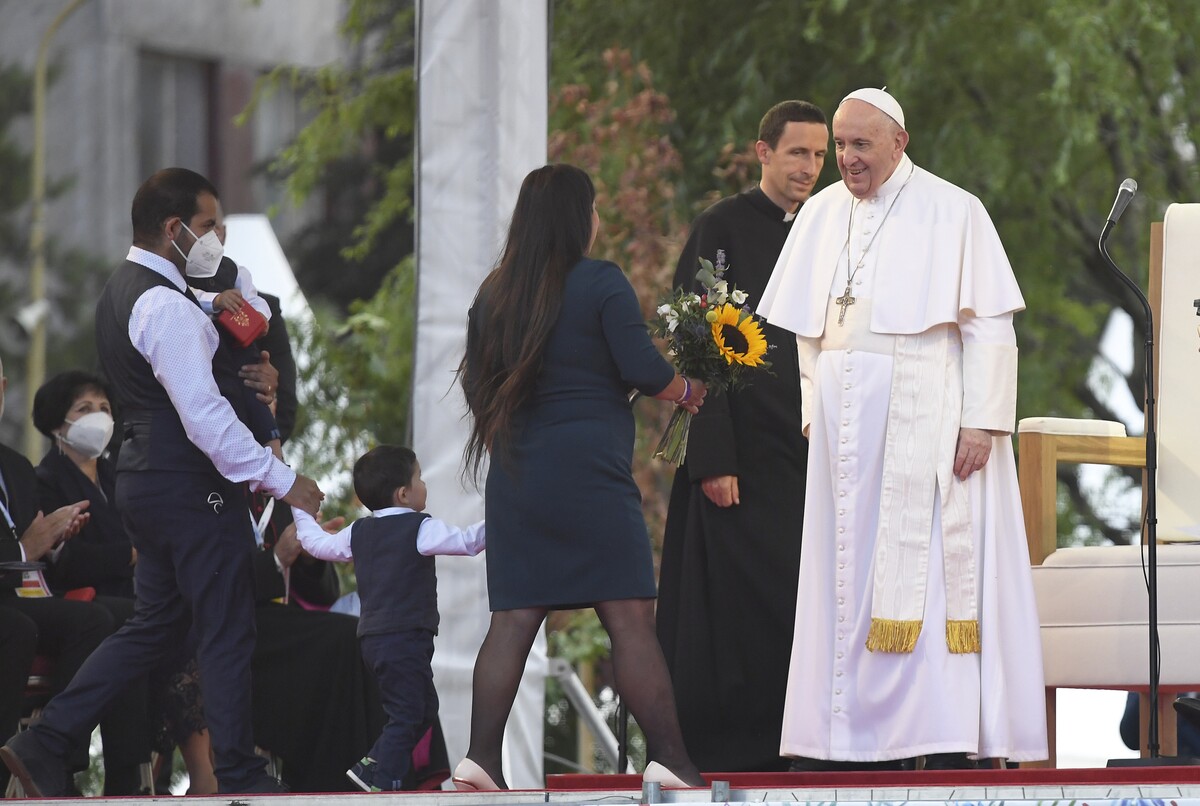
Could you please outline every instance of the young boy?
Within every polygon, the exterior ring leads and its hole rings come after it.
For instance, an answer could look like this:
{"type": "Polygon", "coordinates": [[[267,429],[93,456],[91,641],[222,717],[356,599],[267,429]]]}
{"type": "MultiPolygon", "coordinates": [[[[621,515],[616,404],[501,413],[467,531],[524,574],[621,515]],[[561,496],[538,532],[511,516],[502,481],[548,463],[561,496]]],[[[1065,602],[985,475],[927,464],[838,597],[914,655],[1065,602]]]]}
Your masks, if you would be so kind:
{"type": "MultiPolygon", "coordinates": [[[[215,274],[209,277],[188,276],[189,285],[202,310],[213,317],[226,309],[236,313],[244,306],[250,306],[269,321],[272,314],[267,302],[258,293],[248,269],[238,265],[229,257],[222,257],[215,274]]],[[[271,408],[258,399],[255,391],[247,387],[242,390],[242,401],[230,400],[238,417],[252,432],[259,443],[270,447],[277,457],[282,458],[280,432],[271,408]]],[[[240,365],[259,362],[259,349],[252,344],[243,348],[223,326],[216,328],[240,365]]]]}
{"type": "Polygon", "coordinates": [[[407,788],[413,748],[437,716],[438,700],[433,684],[431,662],[438,619],[434,554],[474,556],[485,548],[485,529],[482,520],[464,531],[424,514],[427,492],[415,454],[407,447],[381,445],[362,456],[352,468],[355,494],[372,513],[333,534],[326,533],[309,514],[293,508],[298,538],[305,549],[315,558],[344,561],[355,559],[361,608],[358,631],[362,655],[376,676],[388,721],[368,755],[346,772],[364,791],[395,791],[407,788]]]}

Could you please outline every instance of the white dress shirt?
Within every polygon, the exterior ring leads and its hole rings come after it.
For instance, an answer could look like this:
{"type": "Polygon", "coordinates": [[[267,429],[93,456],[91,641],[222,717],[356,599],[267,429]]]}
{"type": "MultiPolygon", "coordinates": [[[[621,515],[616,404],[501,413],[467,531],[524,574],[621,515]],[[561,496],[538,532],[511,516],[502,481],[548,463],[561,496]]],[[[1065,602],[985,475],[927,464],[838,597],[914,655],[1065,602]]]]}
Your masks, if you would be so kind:
{"type": "MultiPolygon", "coordinates": [[[[475,556],[485,549],[485,521],[479,521],[464,530],[432,517],[423,520],[418,530],[417,551],[424,556],[444,555],[475,556]]],[[[348,561],[352,559],[351,538],[353,523],[347,525],[334,535],[324,531],[314,518],[306,512],[292,507],[299,541],[308,553],[318,559],[337,561],[348,561]]],[[[371,513],[368,517],[383,517],[415,512],[408,507],[388,507],[371,513]]]]}
{"type": "MultiPolygon", "coordinates": [[[[230,404],[219,392],[211,368],[220,337],[215,327],[201,309],[184,295],[163,287],[154,287],[142,294],[133,306],[128,327],[131,344],[149,363],[155,377],[166,391],[181,420],[188,438],[208,457],[223,476],[234,482],[249,482],[253,489],[263,489],[277,497],[285,496],[297,479],[295,472],[275,457],[269,448],[259,444],[245,425],[239,421],[230,404]]],[[[126,258],[161,275],[180,291],[187,289],[180,270],[167,259],[133,245],[126,258]]]]}

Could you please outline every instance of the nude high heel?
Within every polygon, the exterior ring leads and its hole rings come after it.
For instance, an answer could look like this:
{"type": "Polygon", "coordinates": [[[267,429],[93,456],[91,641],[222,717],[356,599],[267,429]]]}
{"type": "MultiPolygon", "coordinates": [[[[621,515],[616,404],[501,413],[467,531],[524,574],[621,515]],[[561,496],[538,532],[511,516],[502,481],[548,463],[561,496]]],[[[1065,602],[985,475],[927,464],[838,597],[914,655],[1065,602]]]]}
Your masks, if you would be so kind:
{"type": "Polygon", "coordinates": [[[468,758],[464,758],[456,767],[453,774],[452,781],[458,791],[474,791],[499,790],[499,788],[489,775],[476,763],[468,758]]]}
{"type": "Polygon", "coordinates": [[[646,767],[643,776],[643,782],[657,783],[663,788],[693,788],[683,781],[666,767],[652,760],[646,767]]]}

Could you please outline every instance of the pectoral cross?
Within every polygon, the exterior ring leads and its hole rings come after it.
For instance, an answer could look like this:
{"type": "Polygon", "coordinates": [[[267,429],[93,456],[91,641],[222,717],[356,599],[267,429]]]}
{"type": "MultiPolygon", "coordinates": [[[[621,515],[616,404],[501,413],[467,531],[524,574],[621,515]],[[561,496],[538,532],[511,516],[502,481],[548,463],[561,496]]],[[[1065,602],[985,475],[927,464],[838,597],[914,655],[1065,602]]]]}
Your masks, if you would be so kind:
{"type": "Polygon", "coordinates": [[[838,325],[843,327],[847,308],[855,303],[856,298],[851,295],[852,285],[849,281],[843,295],[835,299],[835,304],[839,305],[841,309],[838,320],[838,325]]]}

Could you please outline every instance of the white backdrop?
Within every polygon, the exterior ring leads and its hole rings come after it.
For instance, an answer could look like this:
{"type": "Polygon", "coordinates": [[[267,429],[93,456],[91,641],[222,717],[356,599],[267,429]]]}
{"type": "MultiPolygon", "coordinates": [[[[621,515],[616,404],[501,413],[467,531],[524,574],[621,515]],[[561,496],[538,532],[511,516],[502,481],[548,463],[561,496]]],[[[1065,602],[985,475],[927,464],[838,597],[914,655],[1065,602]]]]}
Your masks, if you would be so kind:
{"type": "MultiPolygon", "coordinates": [[[[467,310],[482,278],[491,269],[501,248],[522,178],[546,158],[547,118],[548,0],[420,0],[417,6],[418,117],[417,122],[417,331],[414,376],[413,445],[429,488],[428,511],[440,518],[465,525],[483,516],[482,498],[459,480],[462,451],[466,439],[465,404],[453,378],[464,347],[467,310]]],[[[489,621],[483,556],[471,559],[442,557],[438,562],[439,603],[442,619],[434,659],[435,680],[441,703],[441,715],[452,766],[466,753],[469,736],[470,688],[475,657],[489,621]]],[[[512,788],[542,787],[545,645],[542,637],[532,653],[505,738],[505,777],[512,788]]]]}

